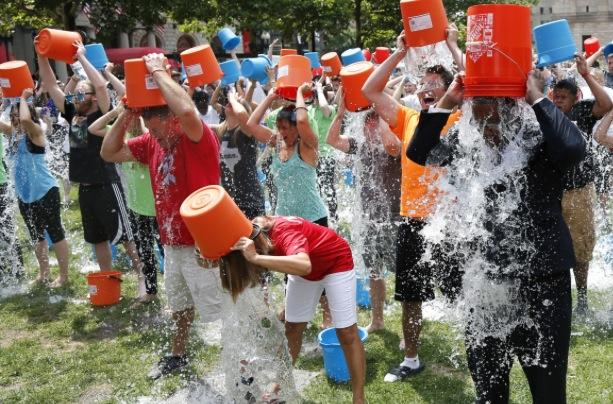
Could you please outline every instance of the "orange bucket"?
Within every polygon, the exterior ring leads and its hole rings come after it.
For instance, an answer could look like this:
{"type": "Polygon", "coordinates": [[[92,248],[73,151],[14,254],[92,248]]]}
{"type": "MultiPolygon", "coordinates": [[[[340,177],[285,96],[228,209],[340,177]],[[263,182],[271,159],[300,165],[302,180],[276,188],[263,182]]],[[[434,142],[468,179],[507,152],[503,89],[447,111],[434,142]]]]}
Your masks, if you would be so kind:
{"type": "Polygon", "coordinates": [[[243,236],[248,237],[252,234],[253,227],[251,222],[238,207],[229,195],[221,186],[211,185],[199,189],[186,198],[180,209],[180,213],[203,257],[214,260],[218,259],[230,252],[230,248],[243,236]]]}
{"type": "Polygon", "coordinates": [[[75,60],[76,52],[75,41],[82,41],[82,38],[80,34],[76,32],[46,28],[41,30],[34,40],[36,51],[39,55],[44,56],[50,59],[59,60],[71,65],[75,60]]]}
{"type": "Polygon", "coordinates": [[[446,35],[445,31],[448,25],[448,22],[442,0],[401,0],[400,5],[404,28],[406,45],[410,47],[420,47],[437,43],[446,40],[446,35]]]}
{"type": "Polygon", "coordinates": [[[24,89],[30,88],[34,89],[35,87],[28,65],[25,61],[11,61],[0,64],[0,87],[2,90],[2,95],[7,98],[15,98],[20,97],[24,89]]]}
{"type": "Polygon", "coordinates": [[[312,74],[309,60],[307,57],[298,55],[289,55],[287,56],[282,56],[279,61],[277,75],[277,94],[286,99],[291,100],[296,100],[297,88],[304,83],[312,81],[312,74]]]}
{"type": "Polygon", "coordinates": [[[186,75],[188,79],[189,86],[192,88],[212,83],[220,79],[224,75],[215,56],[212,49],[209,45],[201,45],[181,52],[181,59],[185,68],[186,75]]]}
{"type": "Polygon", "coordinates": [[[346,105],[348,111],[355,112],[367,109],[371,106],[370,101],[362,94],[362,88],[367,79],[374,71],[374,65],[370,62],[362,61],[343,67],[340,72],[340,77],[343,85],[345,105],[346,105]]]}
{"type": "Polygon", "coordinates": [[[140,108],[166,105],[166,102],[154,79],[148,71],[142,58],[130,59],[125,60],[124,64],[126,95],[129,108],[140,108]]]}
{"type": "Polygon", "coordinates": [[[121,295],[121,272],[115,271],[102,271],[100,272],[91,273],[87,275],[87,281],[89,289],[89,293],[91,304],[95,306],[106,306],[118,303],[121,295]]]}
{"type": "Polygon", "coordinates": [[[290,49],[284,48],[280,50],[280,56],[295,55],[299,54],[297,53],[299,52],[295,49],[290,49]]]}
{"type": "Polygon", "coordinates": [[[596,53],[600,48],[600,43],[598,38],[594,37],[590,37],[590,38],[585,39],[584,43],[585,57],[588,58],[592,55],[596,53]]]}
{"type": "Polygon", "coordinates": [[[529,6],[501,4],[473,6],[469,7],[467,13],[468,17],[466,47],[466,75],[464,80],[465,88],[464,97],[525,97],[527,76],[532,67],[532,42],[531,11],[529,6]]]}
{"type": "Polygon", "coordinates": [[[321,64],[324,70],[324,74],[328,77],[334,77],[339,76],[342,65],[339,55],[335,52],[330,52],[325,54],[321,58],[321,64]]]}

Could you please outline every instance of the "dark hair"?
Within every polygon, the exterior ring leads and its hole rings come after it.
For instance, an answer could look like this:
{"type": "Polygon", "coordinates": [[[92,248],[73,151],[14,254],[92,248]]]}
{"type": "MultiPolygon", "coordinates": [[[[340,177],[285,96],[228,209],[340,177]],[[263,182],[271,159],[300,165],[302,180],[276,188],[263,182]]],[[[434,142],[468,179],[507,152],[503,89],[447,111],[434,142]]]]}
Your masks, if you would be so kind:
{"type": "MultiPolygon", "coordinates": [[[[28,103],[28,108],[31,116],[31,120],[36,123],[40,125],[41,121],[38,113],[36,109],[33,104],[28,103]]],[[[10,115],[16,114],[19,118],[19,111],[20,105],[16,104],[11,107],[10,115]]],[[[2,140],[1,138],[0,141],[2,140]]]]}
{"type": "Polygon", "coordinates": [[[170,114],[170,110],[168,106],[166,105],[161,105],[163,106],[147,107],[143,108],[141,111],[141,115],[143,119],[150,119],[157,116],[158,117],[162,118],[167,116],[170,114]]]}
{"type": "Polygon", "coordinates": [[[575,81],[571,79],[564,79],[559,81],[554,85],[553,90],[568,90],[573,96],[577,96],[578,92],[578,87],[575,81]]]}
{"type": "Polygon", "coordinates": [[[425,72],[427,73],[439,75],[443,80],[446,89],[450,86],[453,81],[454,77],[452,73],[443,66],[441,65],[433,65],[435,66],[428,67],[425,72]]]}
{"type": "Polygon", "coordinates": [[[208,112],[210,97],[208,93],[204,90],[199,88],[196,88],[192,96],[192,99],[196,106],[199,110],[202,109],[205,111],[204,113],[208,112]]]}
{"type": "Polygon", "coordinates": [[[285,107],[284,107],[279,111],[277,115],[276,120],[278,122],[281,120],[285,120],[289,122],[292,126],[296,126],[297,124],[296,113],[296,109],[294,105],[290,105],[285,107]]]}

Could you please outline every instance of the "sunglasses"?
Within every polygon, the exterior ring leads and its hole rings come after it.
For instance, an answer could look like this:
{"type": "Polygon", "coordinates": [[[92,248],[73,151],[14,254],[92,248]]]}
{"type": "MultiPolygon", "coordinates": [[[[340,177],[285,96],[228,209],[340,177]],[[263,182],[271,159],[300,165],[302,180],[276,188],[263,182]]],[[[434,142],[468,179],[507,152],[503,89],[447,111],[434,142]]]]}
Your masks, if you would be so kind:
{"type": "Polygon", "coordinates": [[[68,94],[65,96],[67,101],[70,102],[81,102],[85,100],[85,96],[88,95],[93,95],[96,93],[92,92],[78,92],[74,94],[68,94]]]}

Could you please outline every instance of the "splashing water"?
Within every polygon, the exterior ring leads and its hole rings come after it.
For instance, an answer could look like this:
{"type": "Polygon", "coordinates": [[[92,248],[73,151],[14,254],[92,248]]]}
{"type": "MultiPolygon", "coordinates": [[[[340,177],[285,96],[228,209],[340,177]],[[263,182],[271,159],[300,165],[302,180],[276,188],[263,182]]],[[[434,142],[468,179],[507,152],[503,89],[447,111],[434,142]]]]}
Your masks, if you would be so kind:
{"type": "Polygon", "coordinates": [[[427,68],[437,65],[441,65],[451,72],[454,64],[453,58],[445,42],[440,42],[435,44],[421,47],[409,48],[404,61],[405,69],[404,73],[407,76],[418,78],[422,77],[427,68]]]}

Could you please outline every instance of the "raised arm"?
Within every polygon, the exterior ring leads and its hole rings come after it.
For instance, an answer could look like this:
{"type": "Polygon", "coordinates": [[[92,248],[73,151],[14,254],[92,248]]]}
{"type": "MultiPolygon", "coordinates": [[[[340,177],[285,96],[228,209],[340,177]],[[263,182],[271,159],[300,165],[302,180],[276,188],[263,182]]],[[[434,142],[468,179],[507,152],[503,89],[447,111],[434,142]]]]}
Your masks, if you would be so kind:
{"type": "Polygon", "coordinates": [[[218,113],[216,114],[221,114],[223,107],[219,104],[218,100],[222,90],[222,85],[218,84],[213,93],[210,102],[210,106],[218,113]]]}
{"type": "Polygon", "coordinates": [[[598,59],[600,57],[603,55],[604,47],[601,47],[599,50],[586,59],[587,65],[588,67],[592,67],[594,64],[598,59]]]}
{"type": "Polygon", "coordinates": [[[56,77],[52,70],[48,60],[45,56],[38,55],[38,60],[39,72],[43,87],[49,94],[54,103],[58,109],[61,113],[65,113],[65,107],[64,109],[65,99],[65,94],[60,88],[57,83],[56,77]]]}
{"type": "Polygon", "coordinates": [[[235,251],[241,251],[246,260],[258,266],[282,273],[301,276],[305,276],[310,274],[312,267],[309,255],[303,252],[298,253],[294,255],[284,256],[274,256],[259,254],[256,252],[254,241],[246,237],[242,237],[231,249],[235,251]]]}
{"type": "Polygon", "coordinates": [[[126,131],[133,119],[139,119],[132,111],[124,109],[119,115],[103,140],[100,155],[106,161],[116,163],[123,162],[136,161],[124,139],[126,131]]]}
{"type": "Polygon", "coordinates": [[[458,67],[458,71],[465,71],[464,54],[458,45],[459,33],[456,25],[453,23],[446,28],[446,42],[447,46],[451,53],[455,63],[458,67]]]}
{"type": "Polygon", "coordinates": [[[607,93],[604,89],[589,72],[587,61],[582,55],[577,54],[575,57],[576,61],[577,70],[585,80],[594,96],[595,102],[592,110],[592,114],[599,119],[601,117],[613,108],[613,102],[607,93]]]}
{"type": "Polygon", "coordinates": [[[36,145],[41,147],[45,147],[45,138],[44,133],[40,125],[33,121],[27,101],[27,99],[33,96],[33,89],[29,88],[24,90],[20,98],[19,109],[19,118],[21,124],[26,131],[31,141],[36,145]]]}
{"type": "Polygon", "coordinates": [[[334,111],[332,107],[329,104],[326,96],[323,89],[323,80],[325,80],[325,75],[322,75],[320,79],[316,83],[316,94],[319,106],[323,114],[326,118],[330,117],[334,111]]]}
{"type": "Polygon", "coordinates": [[[94,89],[99,108],[104,113],[109,112],[111,105],[111,103],[108,91],[107,92],[106,81],[100,72],[96,70],[94,66],[89,61],[85,56],[86,51],[84,46],[79,40],[74,44],[77,48],[77,57],[94,89]]]}
{"type": "Polygon", "coordinates": [[[273,88],[264,100],[253,112],[247,121],[245,128],[248,133],[250,134],[260,142],[275,144],[276,140],[275,133],[270,129],[259,124],[272,102],[278,97],[273,88]]]}
{"type": "Polygon", "coordinates": [[[143,57],[148,70],[157,84],[169,108],[178,119],[184,132],[191,141],[195,142],[199,142],[203,135],[203,123],[193,102],[189,96],[181,86],[173,80],[166,70],[166,59],[163,54],[150,54],[143,57]]]}
{"type": "Polygon", "coordinates": [[[104,68],[105,75],[108,81],[110,82],[117,94],[118,99],[120,99],[124,96],[126,91],[124,83],[116,77],[113,73],[114,64],[108,63],[104,68]]]}
{"type": "MultiPolygon", "coordinates": [[[[328,130],[326,141],[326,143],[338,150],[339,150],[345,153],[349,153],[351,148],[349,137],[341,134],[342,123],[346,110],[343,94],[342,93],[338,107],[338,112],[328,130]]],[[[339,92],[343,92],[342,86],[340,89],[339,87],[339,92]]]]}
{"type": "Polygon", "coordinates": [[[99,118],[91,124],[88,128],[89,132],[95,135],[100,137],[104,137],[108,131],[108,127],[119,115],[124,109],[123,104],[119,103],[116,107],[99,118]]]}
{"type": "Polygon", "coordinates": [[[613,121],[613,110],[605,115],[598,125],[594,133],[594,139],[600,144],[608,148],[613,152],[613,135],[608,134],[610,126],[613,121]]]}
{"type": "Polygon", "coordinates": [[[379,118],[380,123],[379,127],[379,131],[382,143],[384,148],[388,155],[393,157],[397,157],[400,155],[402,148],[402,143],[395,134],[391,131],[389,126],[386,122],[379,118]]]}
{"type": "Polygon", "coordinates": [[[407,49],[404,40],[405,36],[404,31],[397,38],[397,50],[381,64],[367,80],[362,89],[364,96],[372,102],[375,110],[391,127],[395,127],[397,123],[397,116],[400,105],[394,98],[385,92],[386,85],[391,74],[396,66],[400,63],[407,53],[407,49]]]}
{"type": "Polygon", "coordinates": [[[308,116],[308,111],[304,99],[304,92],[313,92],[313,87],[312,83],[304,83],[297,89],[296,108],[296,120],[298,132],[300,136],[301,144],[302,144],[314,150],[318,150],[318,139],[310,124],[308,116]]]}
{"type": "Polygon", "coordinates": [[[233,111],[239,123],[239,127],[244,134],[249,137],[252,137],[252,135],[249,131],[247,124],[249,118],[249,114],[243,105],[238,101],[237,97],[236,92],[232,91],[228,93],[228,100],[229,104],[233,111]]]}

